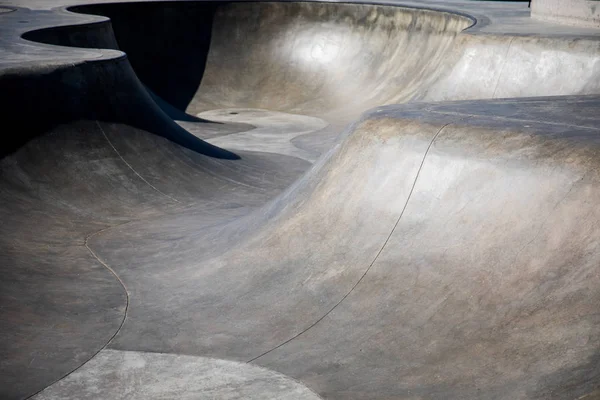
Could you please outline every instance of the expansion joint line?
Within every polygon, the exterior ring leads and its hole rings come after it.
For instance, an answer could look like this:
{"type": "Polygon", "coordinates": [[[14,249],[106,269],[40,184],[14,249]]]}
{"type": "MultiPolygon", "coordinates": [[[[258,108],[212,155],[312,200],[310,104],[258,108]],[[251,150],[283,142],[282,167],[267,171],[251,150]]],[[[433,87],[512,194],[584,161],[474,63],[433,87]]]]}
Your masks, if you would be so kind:
{"type": "Polygon", "coordinates": [[[352,287],[331,309],[309,326],[297,334],[280,344],[246,362],[251,363],[291,342],[305,333],[321,322],[343,302],[355,289],[363,280],[374,265],[390,240],[405,212],[417,183],[420,174],[432,145],[445,128],[451,124],[449,122],[441,127],[433,137],[425,151],[406,200],[401,212],[395,223],[383,244],[372,261],[357,282],[352,287]]]}
{"type": "Polygon", "coordinates": [[[130,298],[129,293],[125,284],[115,271],[112,268],[99,258],[89,245],[89,241],[92,237],[110,229],[130,223],[133,221],[129,221],[116,225],[107,227],[92,233],[85,237],[84,241],[84,245],[93,258],[111,273],[119,283],[123,289],[126,297],[125,308],[123,313],[123,317],[117,329],[104,345],[103,345],[83,363],[54,381],[40,390],[25,398],[27,400],[32,398],[48,388],[63,380],[81,368],[98,355],[102,351],[108,347],[109,345],[119,333],[122,329],[127,318],[130,302],[130,298]]]}
{"type": "Polygon", "coordinates": [[[96,121],[96,123],[101,132],[111,147],[126,166],[140,179],[154,190],[160,194],[166,197],[175,202],[179,203],[179,201],[173,197],[163,192],[153,185],[142,176],[134,169],[132,165],[128,163],[116,148],[110,140],[101,125],[99,121],[96,121]]]}
{"type": "Polygon", "coordinates": [[[504,71],[513,42],[515,38],[513,35],[510,40],[508,46],[505,56],[505,58],[499,73],[497,81],[492,95],[491,98],[494,99],[496,98],[496,93],[503,75],[504,71]]]}

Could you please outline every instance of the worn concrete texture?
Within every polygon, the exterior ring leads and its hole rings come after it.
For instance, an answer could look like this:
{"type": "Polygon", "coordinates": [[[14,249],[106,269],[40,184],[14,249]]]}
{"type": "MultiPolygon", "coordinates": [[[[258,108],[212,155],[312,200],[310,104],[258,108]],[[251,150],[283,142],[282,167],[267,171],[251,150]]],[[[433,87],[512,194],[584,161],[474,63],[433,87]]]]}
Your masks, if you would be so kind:
{"type": "Polygon", "coordinates": [[[532,17],[537,19],[585,27],[600,28],[600,5],[597,0],[534,0],[532,3],[532,17]]]}
{"type": "Polygon", "coordinates": [[[277,373],[250,364],[199,357],[181,355],[108,350],[103,350],[83,367],[61,381],[32,398],[36,400],[57,400],[75,397],[82,400],[109,399],[123,399],[134,400],[175,398],[184,400],[217,399],[230,400],[243,399],[320,400],[320,397],[298,382],[277,373]]]}
{"type": "Polygon", "coordinates": [[[600,190],[600,31],[532,20],[525,3],[426,0],[369,4],[274,2],[142,2],[2,0],[0,6],[21,8],[0,15],[0,97],[3,129],[0,174],[0,399],[226,398],[431,399],[595,399],[600,391],[600,216],[596,205],[600,190]]]}

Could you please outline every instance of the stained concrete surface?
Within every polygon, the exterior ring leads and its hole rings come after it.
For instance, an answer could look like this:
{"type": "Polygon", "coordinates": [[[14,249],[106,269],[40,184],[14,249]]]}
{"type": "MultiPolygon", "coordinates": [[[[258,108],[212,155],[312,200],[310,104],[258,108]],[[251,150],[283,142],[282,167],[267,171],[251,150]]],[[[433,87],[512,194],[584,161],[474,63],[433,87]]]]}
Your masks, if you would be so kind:
{"type": "Polygon", "coordinates": [[[0,398],[24,399],[40,391],[39,398],[113,398],[131,391],[140,398],[245,396],[248,376],[262,376],[250,389],[260,398],[318,394],[325,398],[554,399],[594,398],[600,388],[600,349],[597,191],[600,66],[599,32],[531,21],[525,4],[454,1],[405,2],[388,5],[313,3],[90,2],[73,13],[51,7],[79,2],[29,0],[18,5],[31,8],[0,15],[0,92],[4,121],[21,128],[4,136],[1,167],[2,241],[0,398]],[[130,370],[128,360],[153,361],[130,370]],[[219,359],[250,363],[269,368],[264,370],[219,359]]]}

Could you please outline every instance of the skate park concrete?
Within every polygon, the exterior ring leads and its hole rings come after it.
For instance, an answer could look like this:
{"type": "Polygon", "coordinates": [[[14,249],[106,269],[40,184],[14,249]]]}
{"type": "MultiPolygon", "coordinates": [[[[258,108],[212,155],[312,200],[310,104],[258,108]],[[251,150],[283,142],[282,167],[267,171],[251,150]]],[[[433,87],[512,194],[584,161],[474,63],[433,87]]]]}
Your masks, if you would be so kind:
{"type": "Polygon", "coordinates": [[[554,21],[560,23],[572,25],[585,26],[600,28],[600,9],[596,0],[565,0],[561,1],[553,0],[538,0],[533,3],[532,13],[532,17],[543,20],[554,21]]]}
{"type": "Polygon", "coordinates": [[[266,2],[142,2],[2,0],[0,17],[0,94],[3,126],[1,172],[0,399],[142,399],[165,398],[208,399],[597,399],[600,395],[600,215],[596,204],[600,189],[600,31],[532,20],[525,3],[442,1],[359,3],[266,2]]]}

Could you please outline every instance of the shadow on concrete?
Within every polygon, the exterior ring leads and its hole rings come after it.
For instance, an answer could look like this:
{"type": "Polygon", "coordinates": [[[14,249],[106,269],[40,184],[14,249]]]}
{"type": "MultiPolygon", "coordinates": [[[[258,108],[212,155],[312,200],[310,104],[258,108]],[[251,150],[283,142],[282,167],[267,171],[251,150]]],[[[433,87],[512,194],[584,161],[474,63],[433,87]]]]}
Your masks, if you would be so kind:
{"type": "Polygon", "coordinates": [[[0,91],[12,101],[4,106],[6,126],[18,128],[18,132],[10,133],[4,136],[0,145],[0,157],[12,153],[33,138],[60,124],[78,120],[96,120],[126,124],[166,138],[189,149],[210,157],[225,159],[240,159],[236,154],[212,145],[198,138],[178,125],[155,103],[136,77],[127,59],[123,58],[84,63],[69,67],[50,67],[43,71],[21,71],[0,76],[0,91]]]}
{"type": "MultiPolygon", "coordinates": [[[[140,40],[140,52],[121,57],[82,63],[72,67],[39,67],[4,74],[0,79],[0,90],[14,101],[4,107],[8,119],[7,126],[19,126],[19,134],[5,136],[0,147],[0,157],[11,153],[33,138],[57,125],[76,120],[95,120],[122,123],[159,135],[187,148],[211,157],[226,159],[240,159],[237,155],[203,141],[176,124],[173,120],[193,122],[208,122],[185,113],[185,106],[197,89],[203,73],[210,40],[211,15],[198,12],[206,23],[198,23],[197,39],[190,41],[200,49],[193,50],[184,48],[191,43],[182,39],[183,46],[177,45],[178,39],[168,40],[161,44],[153,40],[143,41],[137,35],[146,35],[145,29],[153,29],[154,24],[134,24],[142,30],[135,32],[135,40],[140,40]],[[157,57],[151,57],[150,65],[144,68],[136,54],[148,55],[153,47],[157,57]],[[139,79],[131,64],[132,59],[137,61],[145,86],[139,79]],[[162,57],[157,56],[162,52],[167,53],[162,57]],[[183,69],[185,73],[174,72],[183,69]]],[[[67,26],[37,30],[23,34],[23,39],[54,45],[88,48],[119,49],[109,20],[87,24],[83,30],[81,26],[67,26]]],[[[170,20],[157,27],[178,26],[177,21],[170,20]]],[[[149,11],[159,19],[156,4],[149,11]]],[[[131,39],[124,39],[127,49],[131,39]]],[[[181,32],[190,30],[190,26],[186,26],[181,32]]],[[[192,18],[187,21],[199,22],[192,18]]]]}
{"type": "Polygon", "coordinates": [[[112,27],[119,49],[126,53],[139,79],[153,92],[168,103],[184,112],[198,90],[204,73],[211,41],[212,26],[217,3],[185,3],[185,13],[181,13],[181,5],[170,2],[155,2],[157,3],[89,5],[72,7],[69,11],[106,16],[112,20],[112,27]]]}

